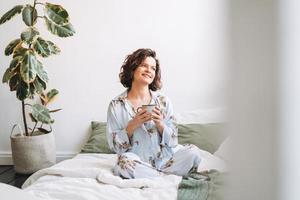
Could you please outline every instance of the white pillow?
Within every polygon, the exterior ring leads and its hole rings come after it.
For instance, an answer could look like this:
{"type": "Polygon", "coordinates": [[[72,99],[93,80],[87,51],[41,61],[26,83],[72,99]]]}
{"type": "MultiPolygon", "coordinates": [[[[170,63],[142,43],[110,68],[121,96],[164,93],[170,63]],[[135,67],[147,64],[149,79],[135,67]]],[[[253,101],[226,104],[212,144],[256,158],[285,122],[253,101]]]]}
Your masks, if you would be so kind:
{"type": "Polygon", "coordinates": [[[2,198],[6,200],[19,200],[17,199],[24,200],[42,200],[42,199],[32,195],[32,194],[29,193],[18,188],[7,184],[1,183],[0,184],[0,189],[1,193],[0,193],[2,198]]]}
{"type": "Polygon", "coordinates": [[[224,108],[214,108],[212,109],[199,109],[181,112],[179,113],[175,113],[175,117],[177,121],[177,123],[185,124],[194,123],[199,123],[203,124],[210,123],[224,122],[226,121],[225,117],[225,113],[226,109],[224,108]]]}
{"type": "Polygon", "coordinates": [[[218,170],[220,172],[226,172],[228,171],[228,167],[226,162],[220,158],[206,151],[198,149],[200,150],[201,160],[201,161],[197,169],[198,172],[211,170],[212,169],[218,170]]]}
{"type": "Polygon", "coordinates": [[[213,154],[216,156],[217,156],[222,159],[226,161],[228,161],[230,156],[230,147],[232,143],[232,140],[230,136],[228,137],[227,137],[219,147],[217,151],[213,154]]]}

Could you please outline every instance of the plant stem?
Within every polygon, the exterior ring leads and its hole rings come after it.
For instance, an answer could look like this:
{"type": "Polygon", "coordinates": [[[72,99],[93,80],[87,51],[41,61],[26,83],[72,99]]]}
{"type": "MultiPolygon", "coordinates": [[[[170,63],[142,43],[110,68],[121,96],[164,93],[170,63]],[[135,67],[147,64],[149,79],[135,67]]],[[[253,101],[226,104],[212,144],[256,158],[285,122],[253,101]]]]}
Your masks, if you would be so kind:
{"type": "Polygon", "coordinates": [[[25,135],[28,136],[29,136],[27,125],[26,119],[25,108],[25,104],[23,99],[22,101],[22,109],[23,119],[25,131],[25,135]]]}
{"type": "Polygon", "coordinates": [[[31,133],[31,136],[33,134],[38,122],[36,122],[33,129],[31,133]]]}

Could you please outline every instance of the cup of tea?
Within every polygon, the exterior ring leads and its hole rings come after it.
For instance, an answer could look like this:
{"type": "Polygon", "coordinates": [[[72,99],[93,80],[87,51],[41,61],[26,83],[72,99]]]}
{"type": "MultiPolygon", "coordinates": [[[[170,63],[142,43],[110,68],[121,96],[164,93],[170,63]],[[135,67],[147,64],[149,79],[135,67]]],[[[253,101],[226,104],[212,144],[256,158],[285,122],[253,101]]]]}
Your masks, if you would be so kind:
{"type": "Polygon", "coordinates": [[[142,105],[142,106],[137,108],[137,112],[139,112],[139,111],[144,109],[148,111],[149,112],[153,112],[151,111],[155,108],[156,104],[150,104],[146,105],[142,105]]]}

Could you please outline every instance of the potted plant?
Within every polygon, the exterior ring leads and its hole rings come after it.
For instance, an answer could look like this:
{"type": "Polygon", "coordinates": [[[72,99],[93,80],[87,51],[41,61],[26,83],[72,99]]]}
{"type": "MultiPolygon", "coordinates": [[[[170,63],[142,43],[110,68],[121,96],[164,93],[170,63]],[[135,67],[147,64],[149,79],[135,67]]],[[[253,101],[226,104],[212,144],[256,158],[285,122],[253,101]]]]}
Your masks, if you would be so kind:
{"type": "Polygon", "coordinates": [[[22,131],[19,125],[14,125],[11,134],[11,144],[13,161],[16,172],[20,173],[29,174],[46,167],[53,165],[56,161],[55,146],[54,137],[52,131],[51,125],[55,121],[51,118],[50,113],[58,111],[61,109],[50,110],[46,107],[57,96],[58,92],[55,88],[47,91],[48,75],[38,57],[46,57],[60,53],[60,50],[57,45],[50,41],[43,39],[35,26],[38,20],[43,20],[47,28],[51,33],[60,37],[68,37],[74,35],[75,31],[69,20],[68,12],[60,5],[57,5],[46,2],[39,2],[35,0],[31,4],[21,5],[17,5],[3,15],[0,19],[0,26],[18,14],[22,14],[22,19],[27,28],[20,34],[20,38],[15,39],[9,43],[5,49],[5,56],[12,56],[12,59],[2,78],[2,82],[8,84],[11,91],[15,91],[17,98],[21,101],[24,127],[24,131],[22,131]],[[21,133],[17,134],[12,134],[15,127],[19,127],[21,133]],[[38,13],[38,6],[43,7],[43,14],[38,13]],[[32,122],[29,124],[26,116],[29,116],[32,122]],[[29,126],[31,123],[32,127],[29,126]]]}

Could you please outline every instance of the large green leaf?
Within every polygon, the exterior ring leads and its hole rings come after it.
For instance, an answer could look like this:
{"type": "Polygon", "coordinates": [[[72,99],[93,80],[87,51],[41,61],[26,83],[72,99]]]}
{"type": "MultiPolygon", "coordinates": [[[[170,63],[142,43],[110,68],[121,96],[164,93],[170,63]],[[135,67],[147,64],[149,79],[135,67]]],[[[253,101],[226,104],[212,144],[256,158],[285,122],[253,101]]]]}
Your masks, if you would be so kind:
{"type": "Polygon", "coordinates": [[[43,66],[41,62],[39,61],[37,61],[37,65],[36,72],[37,70],[37,75],[43,82],[47,83],[49,79],[48,78],[47,72],[43,69],[43,66]]]}
{"type": "Polygon", "coordinates": [[[18,84],[19,86],[20,78],[19,74],[15,74],[9,81],[10,91],[14,91],[17,90],[18,84]]]}
{"type": "Polygon", "coordinates": [[[39,33],[34,27],[29,27],[27,30],[21,33],[21,39],[28,44],[32,43],[36,36],[40,34],[39,33]]]}
{"type": "Polygon", "coordinates": [[[61,52],[58,46],[53,43],[54,42],[48,41],[47,40],[48,46],[48,47],[50,51],[51,54],[57,54],[61,52]]]}
{"type": "Polygon", "coordinates": [[[13,58],[11,62],[10,61],[9,69],[8,67],[4,74],[2,80],[3,83],[7,83],[19,70],[19,68],[22,58],[21,56],[16,56],[18,57],[13,58]]]}
{"type": "Polygon", "coordinates": [[[14,70],[13,72],[9,67],[5,72],[2,79],[2,83],[7,83],[15,74],[14,70]]]}
{"type": "Polygon", "coordinates": [[[5,72],[3,76],[2,82],[5,83],[6,83],[16,74],[19,69],[17,69],[20,65],[20,64],[22,57],[20,56],[18,56],[14,58],[13,59],[11,62],[9,67],[5,72]]]}
{"type": "Polygon", "coordinates": [[[7,45],[7,47],[5,49],[5,55],[7,56],[11,55],[18,44],[20,44],[21,40],[22,39],[16,39],[12,41],[7,45]]]}
{"type": "Polygon", "coordinates": [[[50,90],[47,94],[47,104],[53,101],[58,94],[59,93],[58,90],[54,89],[50,90]]]}
{"type": "Polygon", "coordinates": [[[18,86],[17,85],[16,95],[18,99],[22,101],[23,100],[27,98],[28,96],[29,98],[30,93],[30,89],[28,84],[21,80],[20,79],[18,86]]]}
{"type": "Polygon", "coordinates": [[[21,13],[22,10],[24,6],[22,5],[18,5],[14,7],[3,15],[0,19],[0,25],[11,19],[11,18],[17,14],[21,13]]]}
{"type": "Polygon", "coordinates": [[[37,76],[39,82],[42,86],[45,91],[47,87],[47,83],[45,82],[37,76]]]}
{"type": "Polygon", "coordinates": [[[9,69],[13,71],[15,69],[19,66],[21,62],[23,57],[21,56],[18,56],[14,57],[10,63],[9,69]]]}
{"type": "Polygon", "coordinates": [[[13,57],[22,56],[22,57],[25,56],[25,52],[26,53],[28,49],[23,47],[21,44],[22,43],[18,44],[15,48],[13,52],[13,57]]]}
{"type": "Polygon", "coordinates": [[[36,76],[37,72],[37,61],[36,57],[33,52],[32,50],[27,50],[22,61],[20,71],[22,79],[27,83],[29,83],[33,82],[36,76]]]}
{"type": "Polygon", "coordinates": [[[51,3],[46,3],[45,6],[45,13],[48,18],[58,25],[64,25],[68,23],[69,21],[69,17],[68,13],[62,6],[58,5],[50,4],[51,3]]]}
{"type": "Polygon", "coordinates": [[[46,42],[48,41],[46,41],[40,37],[39,37],[34,41],[33,46],[34,50],[41,56],[43,57],[47,57],[51,54],[48,43],[46,42]]]}
{"type": "Polygon", "coordinates": [[[29,89],[30,93],[29,98],[33,99],[35,94],[36,90],[33,84],[34,83],[30,83],[29,85],[29,89]]]}
{"type": "Polygon", "coordinates": [[[37,128],[39,132],[44,133],[42,134],[47,134],[51,132],[52,130],[53,129],[47,130],[43,128],[39,128],[41,127],[37,128]]]}
{"type": "Polygon", "coordinates": [[[50,20],[46,17],[44,17],[47,28],[51,33],[56,35],[60,37],[68,37],[74,35],[75,31],[71,23],[70,23],[63,25],[58,25],[50,20]]]}
{"type": "Polygon", "coordinates": [[[32,83],[35,88],[36,92],[39,94],[43,93],[44,89],[46,89],[46,85],[42,80],[37,77],[34,81],[33,83],[32,83]]]}
{"type": "Polygon", "coordinates": [[[30,5],[25,5],[27,6],[23,9],[22,16],[24,23],[28,26],[32,26],[36,23],[37,19],[37,10],[33,7],[30,5]]]}
{"type": "Polygon", "coordinates": [[[45,124],[51,124],[55,121],[52,119],[51,118],[49,112],[49,110],[45,107],[39,104],[34,104],[32,107],[32,115],[34,118],[36,120],[45,124]]]}
{"type": "Polygon", "coordinates": [[[60,53],[60,50],[57,45],[56,45],[52,42],[51,41],[47,41],[43,39],[40,37],[39,37],[34,41],[33,46],[34,50],[41,56],[43,57],[47,57],[51,55],[52,54],[56,54],[60,53]]]}

